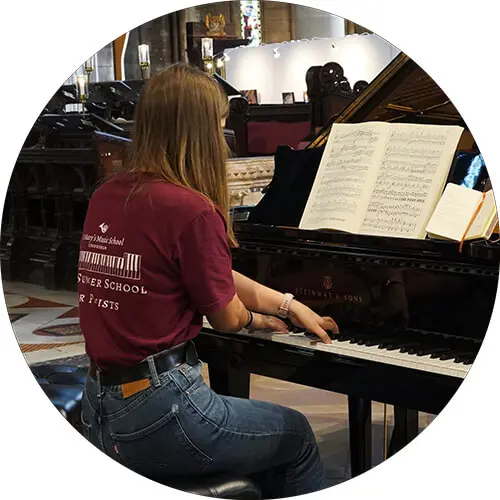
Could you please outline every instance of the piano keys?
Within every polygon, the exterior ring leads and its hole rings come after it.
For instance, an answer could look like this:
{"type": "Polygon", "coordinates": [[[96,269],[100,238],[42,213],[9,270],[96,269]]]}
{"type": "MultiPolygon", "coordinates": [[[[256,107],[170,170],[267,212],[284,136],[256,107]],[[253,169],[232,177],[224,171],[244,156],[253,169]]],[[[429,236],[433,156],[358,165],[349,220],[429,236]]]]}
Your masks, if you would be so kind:
{"type": "MultiPolygon", "coordinates": [[[[301,331],[285,334],[268,332],[249,332],[245,330],[236,334],[246,340],[254,338],[256,343],[260,340],[282,344],[285,349],[294,349],[305,352],[310,351],[327,353],[333,357],[372,362],[419,371],[430,374],[442,375],[459,379],[464,379],[480,346],[480,342],[467,339],[457,339],[455,344],[449,342],[449,338],[417,333],[396,336],[386,332],[375,333],[371,332],[363,334],[357,332],[343,331],[338,335],[332,335],[332,344],[319,343],[317,337],[301,331]]],[[[204,319],[203,328],[208,332],[213,330],[209,323],[204,319]]]]}

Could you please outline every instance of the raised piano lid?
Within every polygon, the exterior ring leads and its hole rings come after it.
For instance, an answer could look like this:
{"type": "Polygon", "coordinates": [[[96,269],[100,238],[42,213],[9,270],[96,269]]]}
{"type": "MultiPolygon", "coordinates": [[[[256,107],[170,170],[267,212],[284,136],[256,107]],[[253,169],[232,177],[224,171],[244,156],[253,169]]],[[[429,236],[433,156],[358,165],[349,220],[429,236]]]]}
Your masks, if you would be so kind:
{"type": "Polygon", "coordinates": [[[228,97],[235,96],[243,96],[243,94],[234,87],[226,80],[216,73],[213,76],[214,78],[220,85],[227,95],[228,97]]]}
{"type": "MultiPolygon", "coordinates": [[[[371,121],[419,123],[426,124],[449,124],[459,125],[467,129],[466,123],[448,97],[432,78],[420,67],[404,53],[400,53],[372,82],[366,90],[362,93],[341,113],[326,124],[309,144],[307,148],[315,148],[323,146],[327,141],[330,129],[333,123],[357,123],[371,121]]],[[[467,131],[463,137],[464,142],[459,145],[459,149],[464,149],[472,147],[474,141],[467,131]]]]}

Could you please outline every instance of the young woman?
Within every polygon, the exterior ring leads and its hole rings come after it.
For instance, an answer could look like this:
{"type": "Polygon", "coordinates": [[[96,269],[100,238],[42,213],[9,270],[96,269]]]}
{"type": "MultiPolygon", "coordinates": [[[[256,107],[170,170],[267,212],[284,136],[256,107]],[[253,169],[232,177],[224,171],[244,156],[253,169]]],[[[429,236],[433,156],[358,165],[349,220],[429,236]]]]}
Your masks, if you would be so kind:
{"type": "Polygon", "coordinates": [[[297,411],[264,402],[218,396],[204,384],[199,363],[191,341],[199,334],[204,315],[216,331],[235,332],[245,328],[286,332],[286,324],[276,316],[287,317],[295,324],[308,329],[325,342],[331,342],[326,330],[339,331],[333,319],[320,317],[288,294],[281,294],[232,271],[230,247],[237,245],[228,220],[228,193],[226,175],[227,149],[222,129],[228,113],[228,101],[210,75],[184,65],[173,65],[155,74],[146,84],[136,108],[132,146],[125,171],[108,180],[94,193],[89,206],[82,239],[78,274],[80,319],[91,364],[82,411],[84,431],[92,443],[124,465],[151,478],[204,475],[221,472],[236,472],[253,477],[260,485],[266,498],[286,497],[313,492],[325,486],[315,437],[305,417],[297,411]]]}

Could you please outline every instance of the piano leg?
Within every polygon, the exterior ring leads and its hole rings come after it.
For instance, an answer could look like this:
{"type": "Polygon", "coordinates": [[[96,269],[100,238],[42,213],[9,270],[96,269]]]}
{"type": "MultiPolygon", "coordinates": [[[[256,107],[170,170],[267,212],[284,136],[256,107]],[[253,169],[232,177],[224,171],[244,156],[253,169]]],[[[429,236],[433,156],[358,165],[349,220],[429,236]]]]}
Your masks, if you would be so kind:
{"type": "Polygon", "coordinates": [[[219,395],[239,397],[248,399],[250,395],[250,372],[241,369],[237,369],[224,364],[220,364],[208,363],[208,367],[210,384],[210,388],[219,395]]]}
{"type": "Polygon", "coordinates": [[[388,451],[388,457],[392,456],[399,451],[410,442],[418,435],[419,430],[418,415],[418,411],[395,406],[394,409],[394,427],[388,451]]]}
{"type": "Polygon", "coordinates": [[[372,419],[371,400],[352,396],[348,396],[349,416],[349,432],[351,463],[351,478],[359,475],[371,468],[372,445],[371,443],[372,435],[371,431],[372,419]]]}

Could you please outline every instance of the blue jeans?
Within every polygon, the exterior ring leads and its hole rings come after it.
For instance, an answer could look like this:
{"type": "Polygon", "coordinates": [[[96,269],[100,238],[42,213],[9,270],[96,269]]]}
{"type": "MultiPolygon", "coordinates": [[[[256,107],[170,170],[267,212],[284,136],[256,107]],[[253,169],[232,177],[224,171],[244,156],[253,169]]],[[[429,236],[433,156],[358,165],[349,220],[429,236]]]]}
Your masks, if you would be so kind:
{"type": "Polygon", "coordinates": [[[218,395],[205,384],[201,372],[201,361],[192,366],[187,363],[159,375],[153,371],[150,387],[126,399],[122,395],[120,386],[101,386],[92,377],[88,377],[82,405],[82,417],[84,433],[91,443],[125,466],[149,478],[162,480],[184,476],[192,477],[218,473],[230,472],[248,476],[259,484],[264,498],[281,498],[309,493],[325,488],[323,469],[314,435],[306,418],[297,411],[269,403],[218,395]]]}

